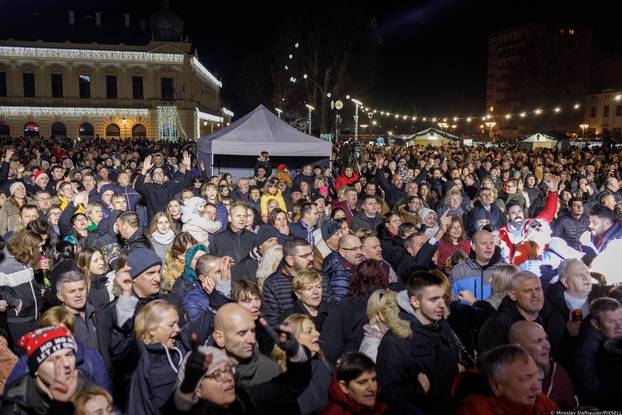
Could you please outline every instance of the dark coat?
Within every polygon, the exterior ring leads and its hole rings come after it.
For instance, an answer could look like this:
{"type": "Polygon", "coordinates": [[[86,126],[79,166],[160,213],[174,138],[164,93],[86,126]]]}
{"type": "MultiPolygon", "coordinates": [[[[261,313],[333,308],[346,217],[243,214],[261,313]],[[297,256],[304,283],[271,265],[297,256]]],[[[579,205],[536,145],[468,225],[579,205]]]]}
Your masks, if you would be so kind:
{"type": "MultiPolygon", "coordinates": [[[[479,335],[479,351],[484,352],[501,345],[508,344],[508,336],[510,328],[514,322],[524,320],[524,318],[518,309],[516,303],[506,296],[501,303],[497,312],[489,317],[482,326],[479,335]]],[[[542,309],[536,322],[543,326],[551,346],[551,355],[555,360],[559,355],[563,333],[565,329],[566,320],[562,319],[559,314],[554,312],[549,304],[545,300],[543,309],[542,309]]]]}
{"type": "Polygon", "coordinates": [[[397,273],[401,281],[405,284],[413,273],[417,271],[434,269],[435,267],[432,259],[438,248],[440,242],[436,241],[433,245],[428,240],[420,249],[414,257],[408,253],[402,257],[402,260],[397,269],[397,273]]]}
{"type": "Polygon", "coordinates": [[[382,256],[393,268],[397,270],[403,259],[407,255],[409,255],[404,246],[404,241],[397,236],[391,236],[385,225],[380,225],[377,229],[377,235],[381,244],[382,256]]]}
{"type": "Polygon", "coordinates": [[[329,300],[338,304],[348,293],[350,282],[353,271],[353,265],[343,258],[338,251],[333,251],[325,258],[324,258],[322,271],[327,278],[330,286],[329,295],[329,300]]]}
{"type": "Polygon", "coordinates": [[[376,173],[376,180],[380,187],[384,190],[385,194],[385,199],[391,208],[395,207],[396,202],[405,195],[404,186],[403,184],[401,188],[397,188],[393,183],[390,183],[384,175],[385,171],[383,167],[383,169],[378,169],[376,173]]]}
{"type": "Polygon", "coordinates": [[[580,236],[589,229],[589,215],[587,210],[582,217],[577,220],[569,214],[561,216],[552,222],[551,226],[553,231],[553,235],[561,238],[568,243],[568,245],[576,249],[577,249],[581,246],[581,242],[579,240],[580,236]]]}
{"type": "Polygon", "coordinates": [[[141,248],[147,249],[154,250],[150,240],[147,237],[142,230],[139,229],[126,241],[123,243],[122,250],[124,253],[128,253],[134,249],[141,248]]]}
{"type": "Polygon", "coordinates": [[[139,359],[138,364],[132,376],[130,385],[127,415],[160,415],[161,410],[173,394],[177,377],[177,371],[183,358],[185,350],[168,349],[161,343],[146,345],[138,341],[139,359]]]}
{"type": "Polygon", "coordinates": [[[135,189],[145,198],[148,218],[152,218],[155,213],[162,211],[162,212],[166,211],[167,204],[174,196],[185,188],[191,186],[192,182],[192,171],[187,171],[182,180],[172,180],[159,184],[153,182],[145,183],[145,177],[141,173],[138,177],[135,184],[135,189]]]}
{"type": "Polygon", "coordinates": [[[367,312],[367,299],[364,297],[345,297],[342,302],[330,309],[323,324],[320,337],[323,342],[322,350],[326,357],[326,359],[334,365],[344,352],[358,351],[364,336],[364,325],[368,323],[367,312]]]}
{"type": "Polygon", "coordinates": [[[245,280],[256,281],[257,279],[256,275],[261,257],[258,252],[258,248],[255,247],[243,258],[238,262],[234,264],[231,270],[232,279],[233,281],[240,280],[245,280]]]}
{"type": "Polygon", "coordinates": [[[453,402],[451,395],[451,388],[455,376],[458,372],[458,356],[460,352],[448,322],[443,320],[427,325],[422,325],[414,315],[411,307],[411,311],[406,310],[407,304],[401,304],[397,299],[401,309],[399,318],[409,321],[412,332],[412,337],[405,339],[401,339],[391,332],[387,333],[381,341],[378,352],[377,363],[377,371],[383,397],[385,402],[397,403],[401,407],[413,407],[421,409],[427,413],[438,414],[452,414],[453,402]],[[430,382],[430,390],[425,393],[417,378],[419,373],[425,374],[430,382]]]}
{"type": "Polygon", "coordinates": [[[582,405],[592,405],[599,406],[603,398],[603,392],[606,388],[603,384],[602,369],[607,365],[606,356],[604,345],[607,339],[603,333],[595,328],[592,324],[592,317],[588,316],[583,322],[580,329],[578,343],[573,358],[571,375],[580,401],[582,405]]]}
{"type": "Polygon", "coordinates": [[[375,232],[378,227],[382,224],[382,217],[378,212],[374,218],[369,218],[364,212],[360,212],[353,216],[352,223],[352,230],[355,232],[361,229],[365,229],[370,230],[375,232]]]}
{"type": "Polygon", "coordinates": [[[294,303],[293,307],[282,314],[279,319],[282,322],[288,317],[294,314],[301,314],[309,316],[313,321],[317,330],[321,333],[325,321],[327,317],[330,313],[336,306],[335,304],[326,302],[327,301],[322,300],[320,304],[318,309],[318,313],[316,317],[311,316],[307,309],[298,298],[294,303]]]}
{"type": "Polygon", "coordinates": [[[253,232],[247,231],[233,232],[231,228],[227,227],[226,229],[217,233],[212,236],[209,244],[210,254],[221,257],[226,256],[232,257],[235,263],[241,261],[255,246],[256,236],[253,232]]]}
{"type": "Polygon", "coordinates": [[[490,211],[486,210],[480,202],[477,202],[471,211],[466,215],[465,228],[466,233],[470,236],[476,232],[476,228],[477,220],[484,219],[488,219],[491,225],[495,226],[498,229],[505,225],[505,217],[503,213],[496,204],[493,203],[490,208],[490,211]]]}

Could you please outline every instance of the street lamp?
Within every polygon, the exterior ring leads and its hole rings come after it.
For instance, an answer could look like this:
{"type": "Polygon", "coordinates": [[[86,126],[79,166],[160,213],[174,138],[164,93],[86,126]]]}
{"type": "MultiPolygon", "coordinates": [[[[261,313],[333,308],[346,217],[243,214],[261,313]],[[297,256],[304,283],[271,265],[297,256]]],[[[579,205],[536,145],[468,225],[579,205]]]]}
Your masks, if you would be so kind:
{"type": "Polygon", "coordinates": [[[496,126],[496,122],[492,121],[488,122],[485,123],[485,124],[489,129],[489,136],[492,140],[492,131],[495,126],[496,126]]]}
{"type": "Polygon", "coordinates": [[[584,138],[584,134],[586,129],[589,128],[589,124],[580,124],[579,126],[582,131],[582,135],[581,137],[583,142],[584,138]]]}
{"type": "Polygon", "coordinates": [[[308,109],[308,124],[309,128],[308,133],[311,134],[312,122],[312,111],[316,109],[312,106],[308,104],[305,104],[305,105],[308,109]]]}
{"type": "MultiPolygon", "coordinates": [[[[354,118],[355,124],[355,140],[359,139],[358,138],[358,115],[359,107],[363,105],[361,101],[351,98],[351,100],[355,105],[355,114],[353,118],[354,118]]],[[[347,95],[346,98],[350,98],[347,95]]]]}
{"type": "Polygon", "coordinates": [[[275,110],[277,113],[279,118],[281,118],[281,115],[282,113],[284,111],[279,108],[275,108],[275,110]]]}
{"type": "Polygon", "coordinates": [[[126,125],[127,121],[125,117],[123,117],[121,123],[122,121],[123,129],[123,135],[127,134],[126,133],[126,125]]]}

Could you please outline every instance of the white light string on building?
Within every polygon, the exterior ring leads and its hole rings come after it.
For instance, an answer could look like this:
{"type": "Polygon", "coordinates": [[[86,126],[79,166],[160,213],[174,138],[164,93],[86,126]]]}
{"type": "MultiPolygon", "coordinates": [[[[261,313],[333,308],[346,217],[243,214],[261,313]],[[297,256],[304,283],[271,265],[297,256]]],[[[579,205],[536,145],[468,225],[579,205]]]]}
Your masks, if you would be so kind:
{"type": "Polygon", "coordinates": [[[145,117],[149,115],[149,110],[145,108],[92,108],[70,107],[46,107],[24,106],[0,106],[0,115],[13,116],[21,116],[25,115],[40,116],[55,116],[82,117],[86,116],[91,117],[107,117],[116,116],[139,117],[145,117]]]}

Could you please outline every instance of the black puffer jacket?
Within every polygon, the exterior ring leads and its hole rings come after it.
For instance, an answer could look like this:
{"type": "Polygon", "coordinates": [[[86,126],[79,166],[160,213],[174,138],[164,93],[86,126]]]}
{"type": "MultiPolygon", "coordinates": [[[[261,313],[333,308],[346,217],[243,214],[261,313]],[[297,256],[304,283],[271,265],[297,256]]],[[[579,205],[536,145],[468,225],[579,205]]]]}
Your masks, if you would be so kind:
{"type": "Polygon", "coordinates": [[[592,322],[592,317],[588,316],[583,322],[580,329],[577,347],[573,357],[572,371],[571,374],[579,399],[582,405],[593,405],[599,407],[602,400],[602,396],[604,388],[602,374],[603,367],[607,365],[604,345],[607,340],[606,336],[600,331],[595,328],[592,322]]]}
{"type": "Polygon", "coordinates": [[[364,297],[352,297],[350,296],[345,298],[337,305],[331,308],[323,324],[320,338],[324,343],[322,350],[330,363],[335,364],[337,360],[343,353],[353,351],[358,351],[364,336],[364,326],[368,321],[366,310],[367,306],[367,299],[364,297]]]}
{"type": "Polygon", "coordinates": [[[553,231],[553,235],[561,238],[568,243],[568,245],[578,250],[582,243],[579,240],[580,236],[589,229],[589,215],[587,210],[582,217],[577,220],[569,214],[562,215],[552,222],[551,226],[553,231]]]}
{"type": "Polygon", "coordinates": [[[401,339],[389,331],[383,338],[378,349],[377,372],[384,401],[397,404],[401,408],[411,408],[409,412],[414,412],[413,408],[419,408],[426,413],[437,414],[452,414],[453,403],[451,392],[453,380],[458,371],[458,358],[460,351],[450,327],[446,320],[441,320],[428,325],[422,325],[415,316],[406,291],[402,291],[396,297],[400,310],[400,318],[409,322],[412,332],[411,338],[401,339]],[[425,393],[417,378],[420,372],[425,374],[430,381],[430,390],[425,393]]]}
{"type": "Polygon", "coordinates": [[[245,231],[234,232],[229,225],[227,229],[220,231],[212,236],[209,245],[210,254],[221,257],[225,256],[229,256],[237,263],[247,256],[251,250],[255,247],[256,238],[256,234],[252,232],[244,230],[245,231]]]}

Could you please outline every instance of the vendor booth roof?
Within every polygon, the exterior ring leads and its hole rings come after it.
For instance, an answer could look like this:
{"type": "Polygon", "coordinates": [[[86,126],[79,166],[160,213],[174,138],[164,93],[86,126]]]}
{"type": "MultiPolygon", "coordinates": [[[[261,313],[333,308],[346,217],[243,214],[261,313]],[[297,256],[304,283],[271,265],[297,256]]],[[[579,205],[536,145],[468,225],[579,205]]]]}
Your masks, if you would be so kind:
{"type": "Polygon", "coordinates": [[[520,141],[526,143],[541,142],[557,142],[558,140],[551,136],[546,134],[540,133],[534,133],[536,134],[529,135],[524,138],[524,139],[520,141]]]}
{"type": "Polygon", "coordinates": [[[459,141],[459,137],[458,137],[447,132],[443,131],[433,128],[429,128],[415,134],[412,137],[413,140],[435,140],[442,139],[454,141],[459,141]]]}
{"type": "Polygon", "coordinates": [[[211,135],[198,138],[197,142],[199,151],[206,153],[229,155],[249,155],[256,156],[262,151],[268,151],[271,156],[330,157],[332,150],[331,143],[301,132],[282,120],[262,105],[260,105],[253,111],[226,127],[211,135]]]}

